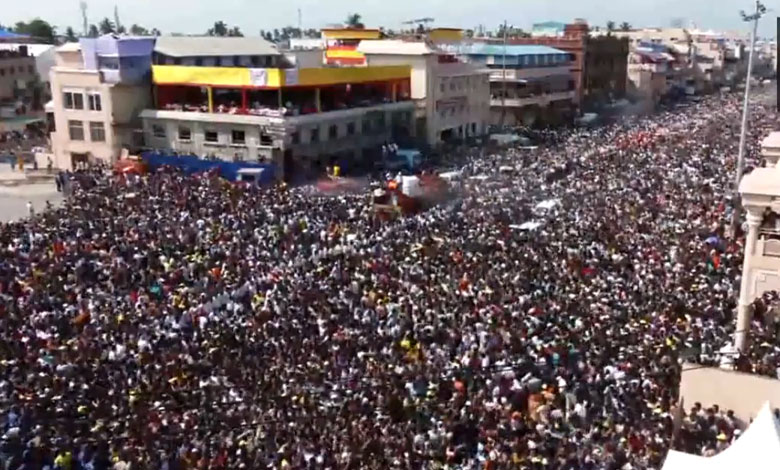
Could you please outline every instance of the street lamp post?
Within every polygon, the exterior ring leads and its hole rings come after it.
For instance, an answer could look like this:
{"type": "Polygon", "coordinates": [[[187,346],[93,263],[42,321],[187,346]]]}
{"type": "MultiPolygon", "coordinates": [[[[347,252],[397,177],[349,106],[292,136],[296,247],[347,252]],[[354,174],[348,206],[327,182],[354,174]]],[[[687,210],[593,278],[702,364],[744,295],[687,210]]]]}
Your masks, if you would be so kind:
{"type": "Polygon", "coordinates": [[[732,207],[731,232],[732,236],[736,237],[738,227],[740,221],[741,209],[738,190],[744,167],[746,136],[748,120],[750,84],[752,72],[752,66],[757,30],[758,21],[766,11],[766,7],[757,0],[755,13],[748,15],[742,10],[740,13],[744,21],[748,22],[753,21],[753,27],[751,31],[745,87],[739,148],[735,180],[732,197],[732,207]]]}

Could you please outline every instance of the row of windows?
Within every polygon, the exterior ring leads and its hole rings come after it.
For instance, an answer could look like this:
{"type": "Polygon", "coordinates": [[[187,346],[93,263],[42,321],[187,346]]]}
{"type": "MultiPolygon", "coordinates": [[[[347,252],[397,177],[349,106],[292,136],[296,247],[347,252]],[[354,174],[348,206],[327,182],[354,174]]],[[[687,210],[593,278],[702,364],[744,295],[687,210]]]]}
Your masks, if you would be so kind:
{"type": "Polygon", "coordinates": [[[213,57],[191,57],[183,58],[158,55],[155,60],[156,64],[167,65],[208,66],[239,67],[239,66],[272,68],[280,65],[280,59],[275,56],[235,56],[213,57]]]}
{"type": "MultiPolygon", "coordinates": [[[[562,65],[570,61],[575,61],[574,54],[524,54],[526,55],[509,56],[505,59],[508,66],[528,67],[538,67],[562,65]]],[[[500,67],[503,63],[503,56],[498,55],[493,57],[492,65],[500,67]]]]}
{"type": "MultiPolygon", "coordinates": [[[[79,120],[69,120],[68,123],[69,136],[71,141],[85,141],[85,135],[84,122],[79,120]]],[[[95,142],[105,142],[106,139],[104,123],[91,121],[89,123],[89,131],[90,141],[95,142]]]]}
{"type": "MultiPolygon", "coordinates": [[[[372,120],[369,119],[363,120],[362,127],[363,134],[367,134],[372,132],[382,132],[385,128],[385,120],[383,114],[377,118],[372,120]]],[[[335,124],[328,126],[328,139],[331,140],[346,136],[352,136],[356,134],[356,122],[348,122],[345,127],[345,135],[339,135],[339,126],[335,124]]],[[[233,129],[230,133],[230,144],[237,145],[246,145],[246,131],[233,129]]],[[[177,137],[180,142],[192,142],[193,133],[191,128],[186,126],[179,126],[177,130],[177,137]]],[[[211,129],[206,129],[203,134],[203,140],[207,143],[219,143],[219,131],[211,129]]],[[[158,124],[151,125],[152,136],[156,138],[165,139],[167,136],[166,128],[162,125],[158,124]]],[[[308,129],[309,135],[309,142],[313,143],[320,142],[321,130],[319,126],[308,129]]],[[[261,132],[260,137],[260,145],[267,146],[273,145],[273,136],[261,132]]],[[[296,131],[291,134],[292,144],[300,144],[300,132],[296,131]]]]}
{"type": "MultiPolygon", "coordinates": [[[[19,67],[9,66],[8,68],[0,67],[0,77],[6,76],[6,72],[10,76],[16,75],[14,73],[24,74],[25,72],[25,66],[17,66],[19,67]]],[[[33,74],[35,69],[32,65],[28,65],[26,68],[28,74],[33,74]]]]}
{"type": "MultiPolygon", "coordinates": [[[[443,109],[439,110],[439,115],[441,119],[445,119],[448,116],[454,116],[457,114],[468,114],[472,112],[479,112],[478,106],[471,106],[461,105],[459,106],[453,106],[443,109]]],[[[483,103],[481,107],[488,108],[488,103],[483,103]]]]}
{"type": "MultiPolygon", "coordinates": [[[[468,77],[446,78],[447,77],[441,79],[440,84],[440,92],[445,93],[449,88],[449,91],[462,91],[471,89],[472,91],[476,91],[480,83],[480,79],[476,77],[468,77]]],[[[481,80],[483,83],[487,83],[488,79],[487,75],[483,75],[481,80]]]]}
{"type": "Polygon", "coordinates": [[[102,111],[102,103],[101,94],[98,92],[93,92],[67,91],[63,93],[63,102],[65,109],[84,110],[85,96],[86,94],[88,109],[91,111],[102,111]]]}

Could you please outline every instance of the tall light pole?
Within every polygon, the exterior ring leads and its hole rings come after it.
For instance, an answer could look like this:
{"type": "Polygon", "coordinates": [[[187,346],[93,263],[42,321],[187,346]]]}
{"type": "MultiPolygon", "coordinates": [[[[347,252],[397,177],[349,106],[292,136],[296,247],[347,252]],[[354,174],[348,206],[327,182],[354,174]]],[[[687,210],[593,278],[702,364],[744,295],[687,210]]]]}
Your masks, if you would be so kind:
{"type": "Polygon", "coordinates": [[[745,22],[753,21],[753,27],[751,31],[745,87],[739,148],[735,180],[732,197],[732,208],[731,233],[735,238],[740,221],[741,209],[738,190],[744,167],[746,136],[748,120],[750,84],[752,72],[752,67],[755,43],[758,21],[766,11],[766,8],[760,1],[756,0],[756,6],[755,13],[748,15],[743,11],[739,12],[745,22]]]}
{"type": "Polygon", "coordinates": [[[505,120],[506,106],[507,82],[507,76],[506,74],[507,70],[506,66],[507,54],[508,30],[507,22],[505,19],[503,27],[503,47],[502,70],[502,106],[500,122],[500,126],[503,130],[505,120]]]}

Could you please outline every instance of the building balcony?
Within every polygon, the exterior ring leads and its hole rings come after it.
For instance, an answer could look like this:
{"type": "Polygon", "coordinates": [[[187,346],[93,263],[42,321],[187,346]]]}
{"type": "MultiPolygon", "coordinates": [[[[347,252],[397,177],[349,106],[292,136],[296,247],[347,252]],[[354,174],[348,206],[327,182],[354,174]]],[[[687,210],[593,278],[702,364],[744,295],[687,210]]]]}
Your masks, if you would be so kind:
{"type": "Polygon", "coordinates": [[[215,123],[242,124],[263,126],[272,125],[296,126],[330,120],[339,120],[358,116],[377,111],[412,111],[416,104],[412,101],[403,101],[401,102],[376,104],[372,106],[360,107],[297,116],[285,115],[234,114],[226,113],[213,113],[197,111],[169,110],[146,109],[139,114],[142,119],[155,119],[215,123]]]}
{"type": "Polygon", "coordinates": [[[179,65],[152,65],[153,82],[157,85],[177,85],[274,89],[297,87],[316,87],[401,80],[409,80],[411,76],[411,66],[390,66],[314,68],[289,69],[269,68],[179,66],[179,65]]]}
{"type": "Polygon", "coordinates": [[[516,69],[510,68],[506,70],[498,69],[490,69],[490,82],[522,82],[529,79],[533,79],[554,76],[570,75],[570,66],[565,66],[530,68],[516,69]]]}
{"type": "Polygon", "coordinates": [[[137,85],[147,83],[150,79],[150,74],[148,69],[100,69],[101,82],[105,83],[116,84],[137,85]]]}
{"type": "Polygon", "coordinates": [[[664,63],[647,63],[643,64],[628,64],[628,72],[639,71],[648,71],[654,73],[667,73],[669,69],[668,64],[664,63]]]}
{"type": "Polygon", "coordinates": [[[520,108],[533,105],[541,107],[545,107],[556,101],[573,100],[575,99],[576,92],[572,90],[573,91],[567,91],[551,93],[520,98],[507,98],[504,100],[495,97],[491,99],[491,107],[503,107],[501,106],[520,108]]]}

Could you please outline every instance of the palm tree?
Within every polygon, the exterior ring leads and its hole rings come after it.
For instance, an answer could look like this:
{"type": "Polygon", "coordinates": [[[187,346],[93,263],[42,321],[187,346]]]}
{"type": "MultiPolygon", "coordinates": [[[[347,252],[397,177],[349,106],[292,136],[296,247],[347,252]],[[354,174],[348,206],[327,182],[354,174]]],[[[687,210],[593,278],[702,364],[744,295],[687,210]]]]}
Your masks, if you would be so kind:
{"type": "Polygon", "coordinates": [[[362,16],[358,13],[353,13],[347,16],[346,24],[348,28],[358,29],[362,29],[366,26],[361,22],[362,16]]]}
{"type": "Polygon", "coordinates": [[[68,26],[66,29],[65,36],[66,42],[77,42],[78,40],[72,27],[68,26]]]}
{"type": "Polygon", "coordinates": [[[631,26],[630,23],[626,22],[622,22],[620,26],[620,30],[624,32],[627,32],[631,30],[631,26]]]}
{"type": "Polygon", "coordinates": [[[610,34],[614,31],[615,31],[615,22],[610,20],[610,21],[607,22],[606,27],[609,35],[610,34]]]}
{"type": "Polygon", "coordinates": [[[115,26],[113,22],[108,18],[106,17],[99,23],[98,27],[101,34],[107,34],[114,33],[115,31],[115,26]]]}
{"type": "Polygon", "coordinates": [[[98,28],[95,24],[91,24],[89,28],[88,37],[93,38],[94,38],[98,37],[100,33],[98,28]]]}

